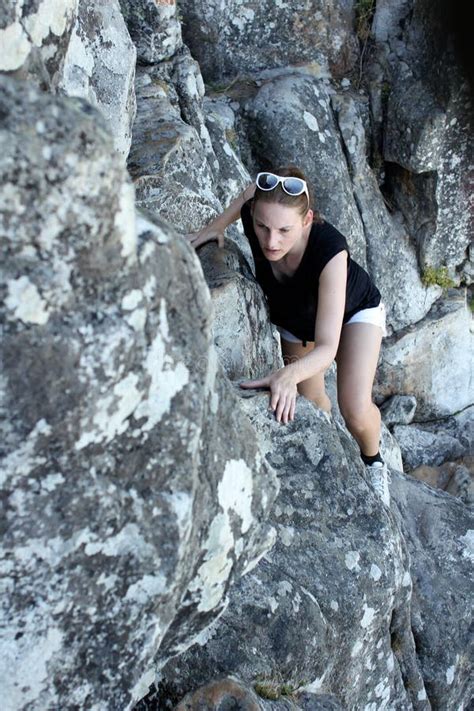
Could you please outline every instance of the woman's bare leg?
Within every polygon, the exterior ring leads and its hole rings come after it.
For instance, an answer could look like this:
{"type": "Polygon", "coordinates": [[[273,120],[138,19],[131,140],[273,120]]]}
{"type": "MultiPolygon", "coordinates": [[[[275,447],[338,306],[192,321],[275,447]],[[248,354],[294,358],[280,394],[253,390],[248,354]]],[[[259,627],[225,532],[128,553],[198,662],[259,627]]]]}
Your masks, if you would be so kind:
{"type": "MultiPolygon", "coordinates": [[[[327,412],[331,412],[331,402],[325,391],[324,372],[311,377],[297,385],[297,389],[299,393],[316,404],[321,409],[327,412]]],[[[305,356],[314,349],[314,342],[307,342],[306,348],[300,343],[296,343],[288,341],[282,337],[281,341],[283,358],[285,365],[305,356]]]]}
{"type": "Polygon", "coordinates": [[[381,329],[375,325],[364,323],[354,323],[343,326],[336,360],[337,364],[337,381],[339,406],[347,427],[358,443],[363,454],[367,456],[375,456],[379,449],[381,421],[380,411],[372,400],[372,388],[379,355],[382,335],[381,329]]]}

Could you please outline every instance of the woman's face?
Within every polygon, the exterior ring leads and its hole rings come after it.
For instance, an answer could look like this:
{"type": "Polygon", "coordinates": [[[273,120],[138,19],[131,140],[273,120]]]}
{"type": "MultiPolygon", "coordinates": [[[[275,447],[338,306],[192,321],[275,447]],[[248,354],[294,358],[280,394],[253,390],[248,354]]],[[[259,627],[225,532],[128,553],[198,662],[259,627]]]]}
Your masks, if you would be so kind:
{"type": "Polygon", "coordinates": [[[276,261],[282,258],[294,248],[298,248],[305,239],[307,229],[312,223],[313,213],[310,209],[303,218],[296,208],[275,203],[257,201],[252,212],[254,229],[264,256],[271,261],[276,261]]]}

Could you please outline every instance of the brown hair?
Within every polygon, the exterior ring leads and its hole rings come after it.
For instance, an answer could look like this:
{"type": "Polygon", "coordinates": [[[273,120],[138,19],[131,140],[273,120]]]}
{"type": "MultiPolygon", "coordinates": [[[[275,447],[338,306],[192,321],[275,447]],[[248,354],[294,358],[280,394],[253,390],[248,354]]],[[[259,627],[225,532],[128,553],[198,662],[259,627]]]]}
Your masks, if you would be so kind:
{"type": "Polygon", "coordinates": [[[314,203],[314,197],[312,188],[304,173],[298,167],[291,165],[286,166],[282,166],[270,171],[281,177],[297,177],[306,181],[309,195],[309,204],[305,192],[298,196],[292,196],[286,193],[280,183],[272,191],[264,191],[256,187],[253,199],[253,205],[259,201],[269,203],[276,203],[295,208],[297,208],[300,215],[304,218],[309,208],[313,209],[313,223],[319,223],[323,221],[318,211],[313,207],[314,203]]]}

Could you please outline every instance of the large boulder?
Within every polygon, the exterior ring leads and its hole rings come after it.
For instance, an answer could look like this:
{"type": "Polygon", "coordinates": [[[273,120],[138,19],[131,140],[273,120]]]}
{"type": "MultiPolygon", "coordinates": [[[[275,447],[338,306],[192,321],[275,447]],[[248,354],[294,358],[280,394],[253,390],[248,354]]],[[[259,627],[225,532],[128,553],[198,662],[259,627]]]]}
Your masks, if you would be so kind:
{"type": "Polygon", "coordinates": [[[238,75],[270,68],[328,60],[333,75],[340,76],[352,68],[357,59],[358,43],[353,31],[353,1],[347,0],[330,5],[322,0],[297,1],[290,3],[263,0],[259,3],[242,3],[238,0],[223,3],[218,0],[181,0],[180,7],[183,17],[183,36],[200,65],[207,82],[222,81],[238,75]]]}
{"type": "Polygon", "coordinates": [[[120,5],[132,39],[137,47],[137,58],[140,63],[153,64],[170,58],[182,45],[181,26],[179,21],[176,2],[148,0],[119,0],[120,5]]]}
{"type": "Polygon", "coordinates": [[[422,421],[451,415],[471,405],[473,401],[473,361],[468,356],[473,350],[472,316],[466,303],[465,294],[457,290],[451,290],[444,298],[435,303],[430,311],[422,321],[405,329],[385,340],[381,359],[376,378],[375,391],[378,399],[383,400],[395,394],[413,395],[418,403],[413,421],[422,421]]]}
{"type": "Polygon", "coordinates": [[[178,700],[187,693],[217,677],[233,674],[257,689],[264,678],[292,689],[297,699],[303,691],[334,695],[344,708],[370,708],[457,709],[470,700],[468,652],[470,596],[470,527],[472,519],[467,508],[457,500],[392,470],[392,510],[386,509],[367,485],[353,443],[306,400],[298,399],[295,421],[283,427],[266,410],[267,397],[246,397],[242,403],[258,434],[261,448],[281,478],[281,488],[269,518],[277,530],[277,543],[232,590],[229,605],[204,642],[194,646],[159,670],[159,697],[165,709],[166,699],[178,700]],[[433,521],[433,507],[441,514],[433,521]]]}
{"type": "Polygon", "coordinates": [[[104,3],[99,0],[79,0],[76,20],[72,29],[58,85],[60,90],[70,96],[81,96],[99,109],[105,118],[114,138],[114,147],[126,159],[130,148],[132,128],[136,110],[134,83],[136,51],[129,35],[120,10],[118,0],[114,0],[104,3]]]}
{"type": "Polygon", "coordinates": [[[1,344],[2,492],[6,513],[2,526],[2,577],[7,603],[2,612],[0,651],[3,707],[8,710],[81,707],[125,708],[144,694],[153,676],[153,659],[159,646],[162,659],[186,649],[224,609],[229,585],[254,565],[273,543],[274,533],[266,519],[279,484],[257,447],[249,421],[237,407],[236,395],[221,370],[212,344],[210,296],[193,249],[165,224],[134,213],[133,190],[101,116],[82,100],[48,96],[30,83],[1,78],[0,154],[2,235],[3,335],[1,344]]]}
{"type": "Polygon", "coordinates": [[[353,197],[353,189],[331,104],[328,84],[323,80],[318,80],[310,74],[297,73],[287,69],[277,77],[263,81],[255,96],[247,100],[243,105],[244,118],[255,163],[261,169],[287,164],[297,164],[307,174],[314,188],[315,206],[325,217],[348,238],[353,256],[362,266],[366,266],[366,248],[363,224],[353,197]]]}
{"type": "MultiPolygon", "coordinates": [[[[472,162],[472,96],[467,75],[457,56],[449,3],[414,0],[394,3],[389,0],[377,2],[373,24],[376,70],[381,91],[388,94],[382,153],[386,161],[386,193],[403,214],[409,230],[416,241],[421,268],[448,266],[454,276],[456,266],[465,280],[467,252],[473,229],[472,215],[465,207],[470,195],[469,166],[472,162]]],[[[461,8],[452,9],[454,15],[461,14],[461,8]]]]}
{"type": "Polygon", "coordinates": [[[28,76],[35,79],[45,90],[55,87],[60,76],[66,50],[76,15],[79,0],[65,0],[58,2],[47,0],[36,0],[26,3],[21,0],[13,0],[13,2],[3,3],[0,9],[0,44],[2,51],[0,58],[0,72],[16,72],[23,76],[28,76]]]}
{"type": "Polygon", "coordinates": [[[136,110],[134,90],[134,79],[136,51],[128,33],[117,0],[106,3],[82,0],[68,0],[64,2],[45,0],[23,3],[16,0],[7,8],[0,10],[0,40],[2,51],[0,59],[0,71],[13,73],[16,77],[29,78],[45,90],[84,98],[101,111],[114,138],[114,148],[126,159],[131,141],[131,130],[136,110]]]}
{"type": "Polygon", "coordinates": [[[387,321],[396,330],[421,320],[442,290],[438,287],[427,287],[423,285],[419,271],[415,246],[406,230],[397,218],[389,213],[373,171],[368,164],[365,129],[362,118],[359,102],[349,94],[332,96],[332,101],[345,147],[347,159],[351,170],[352,184],[357,205],[363,222],[367,246],[367,260],[370,272],[381,293],[387,308],[387,321]]]}

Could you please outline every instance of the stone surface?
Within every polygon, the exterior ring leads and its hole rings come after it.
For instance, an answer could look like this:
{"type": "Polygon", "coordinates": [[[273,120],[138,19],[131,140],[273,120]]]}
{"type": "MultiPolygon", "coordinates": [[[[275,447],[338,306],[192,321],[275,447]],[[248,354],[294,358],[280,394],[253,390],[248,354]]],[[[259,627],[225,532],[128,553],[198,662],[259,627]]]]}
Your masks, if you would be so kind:
{"type": "Polygon", "coordinates": [[[472,624],[472,601],[473,521],[472,510],[450,495],[436,490],[409,477],[400,475],[392,478],[391,494],[397,503],[394,512],[410,553],[413,590],[411,605],[411,625],[427,694],[432,709],[450,709],[469,708],[473,694],[472,655],[472,636],[469,630],[472,624]]]}
{"type": "Polygon", "coordinates": [[[99,109],[104,116],[114,139],[115,148],[126,159],[131,144],[132,126],[136,111],[134,83],[136,52],[123,19],[118,1],[114,0],[104,3],[99,0],[79,0],[76,19],[70,37],[58,86],[61,91],[70,96],[83,97],[99,109]]]}
{"type": "Polygon", "coordinates": [[[405,395],[394,395],[382,404],[381,408],[382,419],[387,426],[398,424],[406,425],[411,423],[415,414],[417,404],[415,396],[405,395]]]}
{"type": "MultiPolygon", "coordinates": [[[[456,54],[449,4],[418,0],[395,2],[383,0],[377,3],[373,26],[377,50],[374,56],[383,67],[379,80],[388,90],[383,145],[383,152],[387,165],[386,195],[401,211],[416,244],[421,267],[446,265],[453,269],[457,266],[462,271],[473,230],[473,216],[466,206],[472,199],[469,174],[473,154],[472,141],[472,98],[467,75],[456,54]]],[[[455,8],[453,15],[461,14],[460,8],[455,8]]]]}
{"type": "Polygon", "coordinates": [[[452,290],[435,304],[423,320],[384,340],[382,356],[376,376],[375,391],[379,402],[395,394],[412,395],[418,400],[414,421],[422,421],[442,417],[458,412],[472,404],[473,394],[473,359],[468,357],[473,351],[472,317],[462,292],[452,290]]]}
{"type": "Polygon", "coordinates": [[[177,14],[177,5],[175,1],[135,0],[119,0],[121,8],[131,36],[136,46],[138,59],[142,63],[153,64],[170,58],[182,45],[181,27],[177,14]]]}
{"type": "Polygon", "coordinates": [[[244,112],[247,129],[255,163],[261,169],[275,168],[279,165],[296,164],[305,172],[314,188],[315,206],[325,218],[347,237],[352,255],[363,267],[366,263],[366,249],[363,225],[353,197],[353,190],[331,105],[327,84],[311,76],[286,70],[276,78],[265,81],[254,97],[245,103],[244,112]]]}
{"type": "Polygon", "coordinates": [[[238,0],[223,3],[218,0],[181,0],[179,5],[183,16],[183,35],[193,54],[199,62],[207,83],[230,79],[237,75],[269,68],[327,60],[334,76],[343,76],[355,63],[357,56],[357,40],[352,31],[353,13],[353,1],[349,0],[331,4],[323,0],[297,0],[291,3],[263,0],[257,4],[244,3],[238,0]]]}
{"type": "MultiPolygon", "coordinates": [[[[128,169],[134,181],[138,206],[144,207],[168,220],[178,229],[188,233],[199,228],[222,208],[212,189],[213,185],[212,172],[208,159],[215,162],[214,171],[218,168],[204,119],[201,113],[202,141],[200,129],[185,122],[182,117],[183,101],[178,90],[179,83],[175,73],[176,66],[191,62],[190,72],[194,71],[195,65],[184,48],[183,55],[151,67],[137,67],[136,79],[137,114],[133,130],[133,139],[128,162],[128,169]]],[[[199,92],[196,84],[196,101],[199,97],[199,92]]],[[[181,77],[184,70],[181,66],[181,77]]]]}
{"type": "Polygon", "coordinates": [[[248,684],[265,675],[277,677],[298,690],[333,694],[344,708],[456,708],[469,698],[469,674],[466,665],[469,607],[469,512],[462,503],[392,470],[392,512],[384,508],[365,482],[363,469],[354,456],[354,445],[303,398],[298,401],[295,422],[283,427],[266,412],[266,398],[259,396],[244,400],[244,406],[259,434],[260,446],[280,476],[281,488],[269,518],[277,530],[277,543],[232,590],[229,605],[202,645],[196,645],[167,664],[159,673],[163,701],[171,693],[175,699],[218,675],[234,674],[248,684]],[[434,505],[440,512],[439,519],[425,527],[434,505]],[[443,596],[430,594],[438,574],[443,596]],[[450,613],[445,606],[445,591],[457,590],[449,595],[450,613]],[[453,646],[443,643],[452,634],[453,646]]]}
{"type": "Polygon", "coordinates": [[[2,310],[2,496],[5,503],[2,536],[2,633],[0,647],[3,707],[8,710],[80,707],[108,709],[125,708],[144,694],[153,677],[153,657],[159,645],[163,659],[186,648],[225,607],[228,584],[256,562],[273,544],[274,532],[265,520],[279,484],[255,444],[252,428],[235,405],[237,396],[220,369],[212,344],[209,294],[194,250],[162,221],[154,225],[143,213],[135,218],[132,188],[100,115],[81,99],[53,98],[30,84],[1,78],[2,112],[0,131],[1,212],[3,305],[2,310]]]}
{"type": "Polygon", "coordinates": [[[222,250],[213,245],[206,245],[198,251],[206,281],[211,291],[214,315],[212,329],[214,344],[221,364],[228,378],[232,380],[258,378],[283,365],[278,333],[269,320],[269,312],[265,297],[242,254],[232,242],[226,240],[225,246],[222,250]]]}
{"type": "Polygon", "coordinates": [[[472,455],[455,462],[446,462],[439,467],[421,465],[410,472],[411,476],[432,486],[446,491],[452,495],[457,497],[467,505],[472,507],[474,504],[474,458],[472,455]]]}
{"type": "Polygon", "coordinates": [[[455,459],[459,457],[464,453],[462,445],[458,440],[442,431],[436,433],[430,432],[414,425],[396,425],[393,429],[393,433],[399,444],[401,449],[405,471],[409,471],[423,464],[434,465],[439,465],[446,461],[455,459]]]}
{"type": "Polygon", "coordinates": [[[382,295],[383,300],[387,308],[387,323],[397,330],[422,319],[441,292],[439,287],[428,288],[423,285],[420,277],[415,247],[403,226],[388,210],[374,174],[368,164],[366,156],[367,152],[364,127],[358,102],[349,95],[333,95],[332,101],[337,117],[339,127],[345,144],[347,159],[350,166],[355,199],[363,222],[367,246],[367,257],[368,269],[382,295]]]}
{"type": "Polygon", "coordinates": [[[17,72],[21,76],[34,78],[45,90],[54,88],[59,77],[65,53],[76,14],[79,0],[36,0],[26,3],[21,0],[15,0],[7,3],[3,2],[0,8],[0,45],[2,49],[0,60],[0,72],[17,72]]]}

